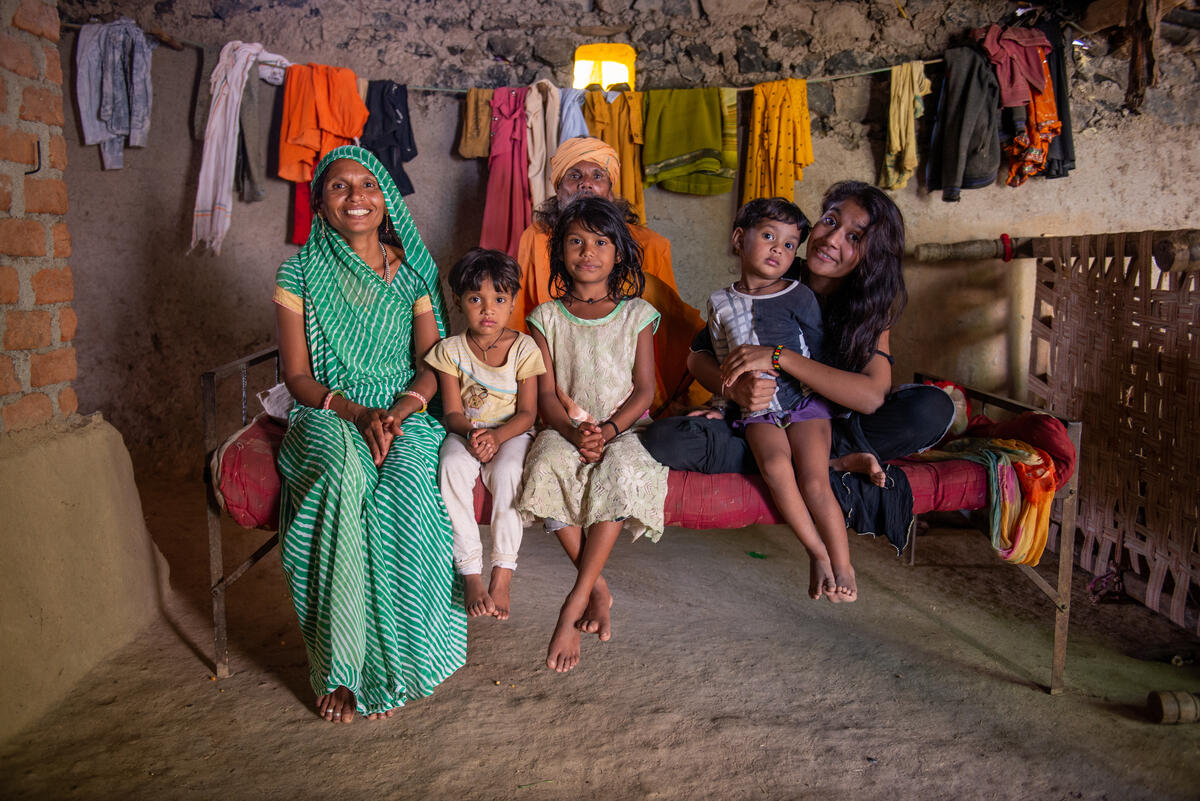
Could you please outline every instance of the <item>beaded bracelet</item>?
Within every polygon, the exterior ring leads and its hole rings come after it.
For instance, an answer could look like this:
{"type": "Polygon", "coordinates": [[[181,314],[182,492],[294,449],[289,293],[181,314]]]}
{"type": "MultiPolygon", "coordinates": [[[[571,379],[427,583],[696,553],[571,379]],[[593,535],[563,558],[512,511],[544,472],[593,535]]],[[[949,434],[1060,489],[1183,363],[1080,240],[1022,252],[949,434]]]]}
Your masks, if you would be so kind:
{"type": "Polygon", "coordinates": [[[421,394],[413,390],[407,390],[400,394],[403,396],[412,397],[420,401],[421,406],[417,411],[417,413],[423,413],[427,410],[428,404],[428,400],[421,394]]]}
{"type": "Polygon", "coordinates": [[[777,345],[774,349],[771,359],[772,367],[777,371],[783,372],[780,363],[780,357],[784,349],[784,345],[777,345]]]}
{"type": "Polygon", "coordinates": [[[345,397],[344,393],[340,390],[334,389],[328,391],[324,397],[321,405],[321,409],[326,410],[330,410],[332,401],[334,396],[340,396],[345,397]]]}

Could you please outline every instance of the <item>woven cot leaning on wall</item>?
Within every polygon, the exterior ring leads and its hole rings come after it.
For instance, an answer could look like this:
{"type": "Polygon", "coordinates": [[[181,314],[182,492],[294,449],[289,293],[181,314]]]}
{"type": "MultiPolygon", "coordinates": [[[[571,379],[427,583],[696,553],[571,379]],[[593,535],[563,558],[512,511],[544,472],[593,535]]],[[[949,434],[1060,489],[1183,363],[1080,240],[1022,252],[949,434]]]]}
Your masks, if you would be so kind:
{"type": "Polygon", "coordinates": [[[1200,233],[1193,231],[1093,235],[1035,240],[1036,284],[1029,385],[1032,402],[1056,414],[1087,421],[1088,430],[1081,447],[1078,526],[1083,531],[1080,565],[1096,575],[1127,568],[1145,580],[1145,604],[1183,627],[1197,603],[1188,600],[1191,586],[1200,589],[1200,257],[1200,233]],[[1155,265],[1155,243],[1159,243],[1159,266],[1155,265]],[[1162,597],[1169,594],[1170,602],[1163,610],[1162,597]]]}

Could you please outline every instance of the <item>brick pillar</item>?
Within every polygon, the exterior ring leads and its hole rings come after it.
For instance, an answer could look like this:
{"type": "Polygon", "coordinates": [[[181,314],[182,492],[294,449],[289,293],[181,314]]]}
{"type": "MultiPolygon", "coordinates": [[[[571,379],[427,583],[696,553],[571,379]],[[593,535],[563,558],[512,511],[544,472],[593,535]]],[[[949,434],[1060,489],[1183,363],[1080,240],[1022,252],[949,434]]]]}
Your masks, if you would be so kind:
{"type": "Polygon", "coordinates": [[[77,373],[74,339],[77,319],[72,308],[73,282],[70,266],[71,244],[64,219],[67,209],[65,142],[62,135],[64,94],[59,47],[60,27],[56,3],[39,0],[0,0],[0,15],[5,27],[0,33],[0,339],[0,433],[38,425],[76,412],[77,400],[71,384],[77,373]]]}

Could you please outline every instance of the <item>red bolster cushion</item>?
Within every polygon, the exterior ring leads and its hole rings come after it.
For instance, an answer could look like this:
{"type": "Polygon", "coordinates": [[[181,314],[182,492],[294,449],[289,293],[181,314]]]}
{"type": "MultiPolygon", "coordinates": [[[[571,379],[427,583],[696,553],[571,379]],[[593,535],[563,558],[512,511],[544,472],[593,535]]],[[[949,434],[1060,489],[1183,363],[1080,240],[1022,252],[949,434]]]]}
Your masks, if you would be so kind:
{"type": "Polygon", "coordinates": [[[212,468],[214,491],[218,500],[238,525],[247,528],[278,529],[281,481],[276,464],[276,459],[286,427],[263,414],[231,437],[214,454],[212,468]]]}
{"type": "Polygon", "coordinates": [[[1015,439],[1029,444],[1047,453],[1054,463],[1056,475],[1056,490],[1061,489],[1074,473],[1077,457],[1076,451],[1062,422],[1050,414],[1039,412],[1025,412],[1010,420],[995,422],[982,415],[973,417],[963,436],[1015,439]]]}

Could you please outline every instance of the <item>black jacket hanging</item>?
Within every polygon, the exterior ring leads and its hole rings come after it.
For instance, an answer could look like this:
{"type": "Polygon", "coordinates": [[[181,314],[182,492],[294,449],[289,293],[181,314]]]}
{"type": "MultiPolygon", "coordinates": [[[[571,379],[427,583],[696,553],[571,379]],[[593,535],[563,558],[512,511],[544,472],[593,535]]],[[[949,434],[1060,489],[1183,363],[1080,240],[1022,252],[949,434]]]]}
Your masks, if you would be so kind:
{"type": "Polygon", "coordinates": [[[999,86],[993,67],[986,57],[971,47],[948,49],[945,54],[946,72],[938,107],[927,168],[927,185],[930,190],[942,189],[944,202],[959,201],[961,188],[977,188],[989,185],[995,181],[1000,164],[1001,151],[999,140],[999,86]]]}
{"type": "Polygon", "coordinates": [[[407,87],[388,80],[373,80],[369,82],[366,103],[369,115],[361,137],[361,145],[374,153],[389,172],[402,195],[411,195],[415,190],[402,165],[416,157],[417,149],[413,135],[407,101],[407,87]]]}

